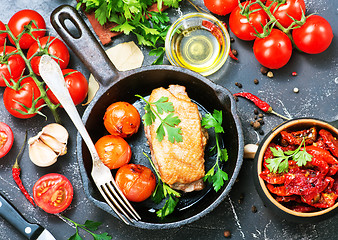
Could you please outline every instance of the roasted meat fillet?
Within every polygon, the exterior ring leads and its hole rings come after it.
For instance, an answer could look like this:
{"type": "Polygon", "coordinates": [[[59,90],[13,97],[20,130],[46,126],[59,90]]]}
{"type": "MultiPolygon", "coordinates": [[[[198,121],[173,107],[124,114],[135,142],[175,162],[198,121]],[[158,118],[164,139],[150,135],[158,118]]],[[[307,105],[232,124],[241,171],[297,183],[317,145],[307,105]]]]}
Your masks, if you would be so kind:
{"type": "Polygon", "coordinates": [[[178,126],[181,127],[183,141],[171,143],[166,136],[160,143],[156,138],[156,130],[160,123],[158,119],[151,125],[145,127],[145,131],[151,151],[152,159],[163,181],[175,189],[190,192],[196,190],[200,190],[204,188],[203,178],[205,174],[204,163],[204,151],[208,136],[207,132],[201,128],[201,118],[196,104],[192,102],[185,91],[185,87],[178,85],[170,85],[168,89],[162,88],[153,89],[148,102],[155,102],[162,97],[168,97],[168,101],[173,103],[174,109],[174,113],[181,121],[178,126]]]}

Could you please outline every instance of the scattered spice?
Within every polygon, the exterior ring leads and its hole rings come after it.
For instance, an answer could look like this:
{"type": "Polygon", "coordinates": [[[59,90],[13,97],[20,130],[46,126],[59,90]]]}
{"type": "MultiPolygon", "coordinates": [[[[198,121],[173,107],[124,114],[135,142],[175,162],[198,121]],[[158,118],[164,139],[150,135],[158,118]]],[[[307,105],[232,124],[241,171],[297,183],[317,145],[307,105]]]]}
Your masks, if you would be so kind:
{"type": "Polygon", "coordinates": [[[293,90],[294,93],[298,93],[299,91],[299,90],[296,86],[293,90]]]}
{"type": "Polygon", "coordinates": [[[270,70],[268,73],[267,71],[267,75],[269,78],[273,78],[274,75],[273,74],[270,70]]]}
{"type": "Polygon", "coordinates": [[[224,237],[229,238],[231,237],[231,232],[229,230],[225,230],[227,231],[224,231],[224,237]]]}
{"type": "Polygon", "coordinates": [[[259,82],[259,80],[258,79],[254,79],[254,84],[256,84],[256,86],[259,82]]]}
{"type": "Polygon", "coordinates": [[[232,37],[230,37],[230,41],[231,43],[235,42],[235,39],[232,37]]]}
{"type": "Polygon", "coordinates": [[[233,53],[231,49],[230,48],[229,55],[230,57],[235,60],[238,61],[238,59],[233,53]]]}
{"type": "Polygon", "coordinates": [[[235,101],[238,102],[238,97],[236,96],[234,96],[235,101]]]}
{"type": "Polygon", "coordinates": [[[297,72],[292,72],[292,76],[297,76],[298,75],[297,72]]]}
{"type": "Polygon", "coordinates": [[[269,69],[265,67],[261,67],[261,69],[260,70],[263,75],[266,75],[268,73],[269,69]]]}
{"type": "Polygon", "coordinates": [[[238,88],[242,88],[243,87],[241,83],[235,82],[235,84],[238,88]]]}
{"type": "Polygon", "coordinates": [[[251,211],[254,213],[258,212],[257,211],[257,207],[253,205],[251,208],[251,211]]]}
{"type": "Polygon", "coordinates": [[[253,94],[252,94],[248,92],[240,92],[235,94],[234,95],[234,96],[241,97],[243,97],[251,101],[259,108],[263,111],[269,113],[275,114],[275,115],[287,120],[289,120],[288,118],[275,112],[270,105],[253,94]]]}
{"type": "Polygon", "coordinates": [[[257,132],[261,135],[264,135],[264,131],[261,129],[257,132]]]}
{"type": "Polygon", "coordinates": [[[15,182],[21,191],[30,203],[35,207],[34,201],[27,191],[23,185],[22,181],[20,177],[21,169],[18,163],[18,159],[22,152],[26,143],[27,139],[27,133],[26,131],[24,142],[17,156],[14,164],[12,168],[12,175],[15,182]]]}
{"type": "Polygon", "coordinates": [[[254,114],[257,115],[258,113],[258,109],[255,108],[254,110],[254,114]]]}
{"type": "Polygon", "coordinates": [[[251,120],[250,123],[251,127],[252,126],[254,125],[254,121],[251,120]]]}
{"type": "Polygon", "coordinates": [[[244,198],[244,194],[242,192],[239,197],[238,203],[242,204],[241,203],[243,202],[244,198]]]}
{"type": "Polygon", "coordinates": [[[261,126],[262,125],[258,122],[260,121],[255,121],[253,124],[253,128],[256,130],[258,130],[261,126]]]}
{"type": "Polygon", "coordinates": [[[259,118],[263,118],[265,116],[261,113],[259,114],[258,115],[259,118]]]}
{"type": "Polygon", "coordinates": [[[236,49],[233,49],[231,50],[233,55],[236,56],[238,55],[238,53],[236,49]]]}
{"type": "Polygon", "coordinates": [[[256,121],[258,117],[257,116],[256,114],[254,117],[254,118],[256,121]]]}

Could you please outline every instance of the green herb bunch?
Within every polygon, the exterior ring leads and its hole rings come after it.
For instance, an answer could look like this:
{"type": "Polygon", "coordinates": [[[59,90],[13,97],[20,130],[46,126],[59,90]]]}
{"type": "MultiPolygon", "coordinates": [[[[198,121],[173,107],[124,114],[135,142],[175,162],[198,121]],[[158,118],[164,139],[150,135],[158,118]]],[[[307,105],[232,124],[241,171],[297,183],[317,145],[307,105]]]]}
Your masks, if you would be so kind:
{"type": "Polygon", "coordinates": [[[153,62],[153,64],[162,64],[164,55],[164,47],[163,47],[170,20],[167,13],[161,12],[163,6],[178,8],[180,0],[101,0],[78,0],[77,10],[83,5],[85,6],[85,11],[95,11],[95,17],[101,25],[103,25],[108,22],[113,22],[119,25],[110,30],[113,31],[122,32],[127,35],[131,33],[135,34],[138,40],[138,44],[150,47],[153,49],[148,54],[158,56],[158,59],[153,62]],[[156,2],[159,12],[150,12],[146,9],[156,2]]]}

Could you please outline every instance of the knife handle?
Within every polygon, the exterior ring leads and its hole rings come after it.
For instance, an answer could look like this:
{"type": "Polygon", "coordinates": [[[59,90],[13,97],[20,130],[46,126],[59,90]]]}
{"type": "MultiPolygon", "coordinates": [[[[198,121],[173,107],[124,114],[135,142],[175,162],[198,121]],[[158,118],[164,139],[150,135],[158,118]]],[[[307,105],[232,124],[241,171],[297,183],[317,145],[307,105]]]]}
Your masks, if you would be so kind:
{"type": "Polygon", "coordinates": [[[26,220],[24,218],[12,204],[0,193],[0,216],[4,218],[6,220],[12,225],[22,234],[28,239],[33,240],[37,239],[44,229],[44,228],[37,224],[34,224],[30,223],[26,220]]]}

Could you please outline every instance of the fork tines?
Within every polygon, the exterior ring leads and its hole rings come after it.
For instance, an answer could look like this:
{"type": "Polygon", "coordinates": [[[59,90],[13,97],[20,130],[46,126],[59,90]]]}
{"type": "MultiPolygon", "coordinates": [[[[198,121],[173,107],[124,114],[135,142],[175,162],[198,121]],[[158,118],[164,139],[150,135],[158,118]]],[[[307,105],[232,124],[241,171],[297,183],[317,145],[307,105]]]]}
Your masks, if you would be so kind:
{"type": "Polygon", "coordinates": [[[105,184],[98,186],[98,188],[101,194],[104,198],[105,200],[108,204],[121,219],[122,220],[128,225],[135,220],[137,221],[141,219],[139,215],[126,198],[122,192],[117,185],[114,179],[112,177],[111,181],[105,184]]]}

